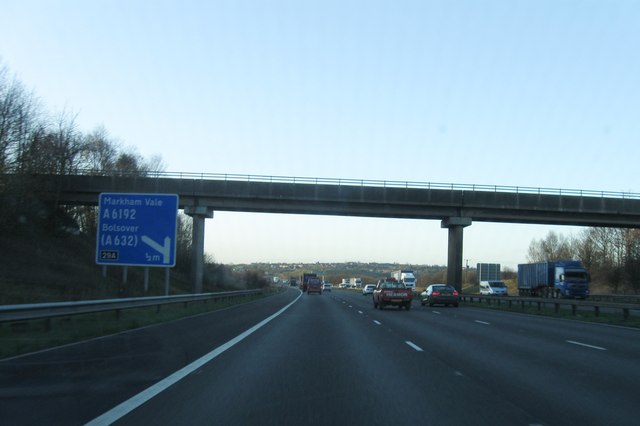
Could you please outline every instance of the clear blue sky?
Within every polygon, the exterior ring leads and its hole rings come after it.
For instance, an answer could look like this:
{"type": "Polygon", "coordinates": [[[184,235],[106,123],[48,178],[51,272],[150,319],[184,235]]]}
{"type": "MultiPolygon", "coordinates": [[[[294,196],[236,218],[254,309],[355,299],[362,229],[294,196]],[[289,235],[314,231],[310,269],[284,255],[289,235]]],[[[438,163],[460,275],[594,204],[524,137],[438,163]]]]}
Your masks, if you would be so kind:
{"type": "MultiPolygon", "coordinates": [[[[467,183],[640,192],[638,177],[640,150],[640,1],[630,0],[304,1],[140,1],[0,0],[0,59],[54,114],[64,109],[78,114],[77,123],[84,132],[103,125],[113,137],[146,157],[161,154],[168,171],[178,171],[467,183]]],[[[215,219],[207,221],[206,251],[221,263],[260,261],[380,261],[446,264],[447,234],[438,221],[337,218],[216,212],[215,219]]],[[[545,237],[550,229],[570,236],[581,228],[476,223],[465,230],[464,258],[476,262],[494,262],[513,267],[524,260],[531,240],[545,237]]]]}

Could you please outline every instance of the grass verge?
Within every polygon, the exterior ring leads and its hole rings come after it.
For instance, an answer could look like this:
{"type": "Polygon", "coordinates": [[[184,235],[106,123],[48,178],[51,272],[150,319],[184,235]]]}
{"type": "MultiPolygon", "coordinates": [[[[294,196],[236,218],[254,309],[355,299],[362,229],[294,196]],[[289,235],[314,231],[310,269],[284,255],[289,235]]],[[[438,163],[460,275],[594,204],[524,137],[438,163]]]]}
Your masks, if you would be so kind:
{"type": "Polygon", "coordinates": [[[511,309],[507,303],[492,303],[490,304],[473,302],[475,303],[461,301],[462,306],[511,312],[520,313],[558,318],[570,320],[591,322],[596,323],[640,328],[640,317],[632,315],[625,319],[622,313],[615,313],[601,312],[596,316],[594,310],[578,310],[574,316],[570,309],[561,309],[556,313],[552,307],[541,307],[540,309],[535,305],[531,305],[525,304],[524,308],[518,303],[513,303],[511,309]]]}

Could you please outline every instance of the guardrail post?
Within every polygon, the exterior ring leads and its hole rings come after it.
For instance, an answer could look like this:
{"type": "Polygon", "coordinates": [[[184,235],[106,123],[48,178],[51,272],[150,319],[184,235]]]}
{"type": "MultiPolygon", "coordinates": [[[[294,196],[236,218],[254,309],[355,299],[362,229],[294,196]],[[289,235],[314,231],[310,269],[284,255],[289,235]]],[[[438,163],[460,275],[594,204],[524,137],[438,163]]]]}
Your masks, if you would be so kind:
{"type": "Polygon", "coordinates": [[[600,310],[599,306],[594,306],[594,313],[596,317],[599,317],[600,311],[600,310]]]}
{"type": "Polygon", "coordinates": [[[559,313],[559,309],[560,303],[556,302],[554,304],[554,313],[558,314],[559,313]]]}
{"type": "Polygon", "coordinates": [[[630,312],[629,308],[623,308],[623,317],[625,321],[628,320],[629,316],[629,310],[630,312]]]}
{"type": "Polygon", "coordinates": [[[170,268],[164,268],[165,272],[164,287],[164,295],[167,296],[169,295],[170,279],[170,268]]]}
{"type": "Polygon", "coordinates": [[[575,317],[577,310],[577,305],[575,304],[570,305],[572,306],[572,315],[574,315],[575,317]]]}

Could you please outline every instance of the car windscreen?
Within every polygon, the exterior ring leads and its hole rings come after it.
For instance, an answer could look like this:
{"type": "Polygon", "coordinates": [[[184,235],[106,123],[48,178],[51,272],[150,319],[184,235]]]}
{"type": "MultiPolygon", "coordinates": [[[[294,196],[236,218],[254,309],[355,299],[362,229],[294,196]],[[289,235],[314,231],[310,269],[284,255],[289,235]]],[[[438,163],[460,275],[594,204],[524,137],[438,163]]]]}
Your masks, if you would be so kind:
{"type": "Polygon", "coordinates": [[[382,285],[382,288],[388,289],[399,288],[405,288],[404,284],[397,282],[387,282],[382,285]]]}

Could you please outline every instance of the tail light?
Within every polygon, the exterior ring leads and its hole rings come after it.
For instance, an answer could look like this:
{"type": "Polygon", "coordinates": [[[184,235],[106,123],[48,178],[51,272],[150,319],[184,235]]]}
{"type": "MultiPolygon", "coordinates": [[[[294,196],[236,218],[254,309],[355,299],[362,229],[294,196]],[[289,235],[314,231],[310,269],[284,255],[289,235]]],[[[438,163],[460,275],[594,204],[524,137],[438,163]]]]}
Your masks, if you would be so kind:
{"type": "Polygon", "coordinates": [[[456,291],[454,291],[453,294],[455,296],[459,296],[459,293],[456,291]]]}

